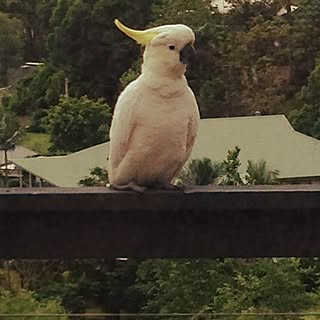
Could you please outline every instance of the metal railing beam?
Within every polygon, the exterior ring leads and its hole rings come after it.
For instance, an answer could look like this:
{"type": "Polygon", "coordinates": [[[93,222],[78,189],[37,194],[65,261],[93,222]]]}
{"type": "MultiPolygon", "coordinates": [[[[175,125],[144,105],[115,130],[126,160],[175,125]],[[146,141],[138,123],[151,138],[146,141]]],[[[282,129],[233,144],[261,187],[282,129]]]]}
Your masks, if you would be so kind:
{"type": "Polygon", "coordinates": [[[320,185],[290,186],[244,187],[198,187],[184,191],[152,191],[142,194],[111,191],[105,188],[78,188],[70,189],[58,188],[0,189],[0,258],[30,258],[34,259],[128,257],[145,258],[157,257],[161,258],[232,257],[281,257],[298,256],[303,257],[320,256],[320,185]]]}

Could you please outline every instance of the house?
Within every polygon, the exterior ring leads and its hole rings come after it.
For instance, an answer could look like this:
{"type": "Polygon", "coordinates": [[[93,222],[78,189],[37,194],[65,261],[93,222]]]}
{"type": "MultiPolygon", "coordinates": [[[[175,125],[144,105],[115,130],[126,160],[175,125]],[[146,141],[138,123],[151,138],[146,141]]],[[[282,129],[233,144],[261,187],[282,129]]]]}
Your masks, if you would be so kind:
{"type": "MultiPolygon", "coordinates": [[[[233,7],[233,5],[227,0],[212,0],[212,7],[216,8],[220,13],[228,13],[233,7]]],[[[278,11],[277,15],[280,16],[285,15],[298,9],[298,7],[294,5],[285,5],[278,11]]],[[[262,1],[260,0],[251,0],[251,3],[258,1],[262,1]]]]}
{"type": "Polygon", "coordinates": [[[288,6],[284,6],[278,11],[277,15],[279,16],[283,16],[292,12],[293,12],[298,9],[298,6],[292,5],[286,5],[288,6]]]}
{"type": "MultiPolygon", "coordinates": [[[[279,178],[284,182],[297,183],[309,183],[320,180],[320,141],[298,132],[294,130],[284,115],[272,115],[270,116],[258,116],[208,119],[201,119],[197,140],[190,159],[200,159],[206,157],[218,162],[225,160],[228,152],[236,146],[241,147],[240,158],[241,163],[240,170],[241,174],[245,172],[248,160],[257,161],[265,159],[270,170],[280,170],[279,178]]],[[[109,142],[101,144],[67,156],[53,157],[44,157],[25,159],[14,159],[13,161],[17,166],[53,186],[68,187],[76,187],[80,179],[88,175],[90,170],[96,167],[107,168],[107,158],[109,147],[109,142]]]]}
{"type": "MultiPolygon", "coordinates": [[[[230,1],[226,0],[212,0],[211,5],[219,11],[217,12],[224,13],[222,14],[227,13],[235,6],[231,4],[230,1]]],[[[251,3],[258,1],[262,1],[260,0],[250,0],[251,3]]]]}
{"type": "Polygon", "coordinates": [[[89,175],[90,170],[96,167],[107,167],[107,158],[109,151],[109,143],[107,142],[74,153],[69,155],[63,156],[40,157],[25,159],[16,159],[12,161],[17,167],[29,174],[29,186],[48,186],[71,187],[77,187],[79,180],[89,175]]]}
{"type": "MultiPolygon", "coordinates": [[[[8,155],[8,159],[9,161],[15,158],[22,158],[33,157],[37,155],[37,153],[20,145],[16,145],[14,150],[8,150],[7,155],[8,155]]],[[[4,152],[0,152],[0,165],[4,165],[5,163],[4,152]]]]}
{"type": "Polygon", "coordinates": [[[226,13],[232,8],[232,4],[231,4],[226,0],[212,0],[212,7],[216,8],[220,13],[226,13]]]}
{"type": "MultiPolygon", "coordinates": [[[[5,155],[4,151],[0,151],[0,176],[8,176],[8,181],[12,181],[15,180],[15,184],[21,186],[22,186],[22,172],[16,165],[12,163],[12,159],[17,158],[22,158],[33,157],[37,155],[37,153],[22,146],[18,145],[17,144],[13,150],[8,150],[7,152],[8,162],[6,165],[5,160],[5,155]]],[[[5,180],[1,178],[0,182],[0,186],[5,184],[5,180]]]]}
{"type": "Polygon", "coordinates": [[[192,158],[198,158],[207,157],[219,162],[226,159],[228,150],[232,149],[236,146],[241,147],[240,158],[241,164],[240,172],[245,173],[248,160],[257,161],[264,159],[271,170],[280,170],[279,178],[286,182],[311,182],[316,180],[320,181],[320,141],[311,137],[295,131],[284,115],[272,115],[270,116],[259,116],[207,119],[201,120],[197,141],[192,153],[192,158]]]}

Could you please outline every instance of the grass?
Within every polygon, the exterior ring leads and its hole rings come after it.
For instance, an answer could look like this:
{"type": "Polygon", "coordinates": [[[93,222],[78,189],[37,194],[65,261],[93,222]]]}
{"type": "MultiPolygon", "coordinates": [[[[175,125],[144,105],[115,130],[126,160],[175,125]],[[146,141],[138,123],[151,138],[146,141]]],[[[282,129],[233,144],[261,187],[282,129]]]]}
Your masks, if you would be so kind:
{"type": "Polygon", "coordinates": [[[32,122],[32,117],[31,115],[28,115],[24,116],[18,116],[17,119],[19,123],[20,127],[24,128],[30,126],[32,122]]]}
{"type": "Polygon", "coordinates": [[[35,133],[27,132],[23,137],[20,143],[19,144],[40,154],[41,155],[46,155],[48,154],[48,150],[50,146],[50,137],[48,134],[40,133],[35,133]]]}

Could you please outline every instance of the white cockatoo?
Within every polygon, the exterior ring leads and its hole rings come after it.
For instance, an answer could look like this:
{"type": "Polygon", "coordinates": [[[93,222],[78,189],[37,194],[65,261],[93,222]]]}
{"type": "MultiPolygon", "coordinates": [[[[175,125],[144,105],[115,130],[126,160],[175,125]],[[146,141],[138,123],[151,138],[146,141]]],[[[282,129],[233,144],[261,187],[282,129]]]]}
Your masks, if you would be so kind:
{"type": "Polygon", "coordinates": [[[196,99],[185,78],[186,67],[190,59],[194,57],[194,49],[195,35],[189,27],[180,24],[174,25],[165,25],[148,29],[144,31],[133,30],[123,25],[117,18],[114,23],[121,31],[141,45],[145,46],[141,75],[134,81],[129,84],[120,95],[116,104],[110,131],[110,138],[109,177],[111,186],[119,191],[129,189],[142,192],[147,188],[173,189],[172,181],[178,174],[189,157],[195,141],[199,119],[199,113],[196,99]]]}

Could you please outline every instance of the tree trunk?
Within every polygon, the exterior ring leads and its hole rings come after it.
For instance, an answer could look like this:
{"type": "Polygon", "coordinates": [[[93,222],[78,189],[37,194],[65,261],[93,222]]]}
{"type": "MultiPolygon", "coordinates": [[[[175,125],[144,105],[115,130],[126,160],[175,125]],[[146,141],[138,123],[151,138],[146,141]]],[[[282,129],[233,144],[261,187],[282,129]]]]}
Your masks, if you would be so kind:
{"type": "Polygon", "coordinates": [[[5,57],[1,57],[0,64],[0,87],[7,87],[8,85],[8,64],[5,57]]]}
{"type": "Polygon", "coordinates": [[[11,280],[11,275],[9,261],[5,261],[5,267],[7,274],[7,287],[9,291],[12,289],[11,280]]]}

